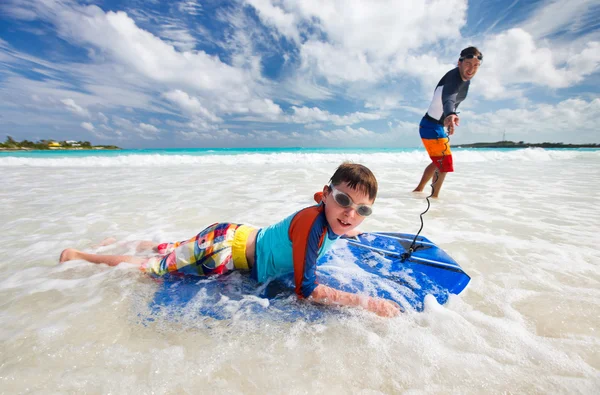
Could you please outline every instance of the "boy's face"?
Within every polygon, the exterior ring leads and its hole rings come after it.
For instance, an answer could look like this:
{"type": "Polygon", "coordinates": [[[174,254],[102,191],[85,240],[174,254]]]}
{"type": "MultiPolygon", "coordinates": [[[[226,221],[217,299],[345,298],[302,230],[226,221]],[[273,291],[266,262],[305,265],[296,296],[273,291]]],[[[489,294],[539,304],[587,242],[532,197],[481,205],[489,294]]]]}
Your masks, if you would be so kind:
{"type": "MultiPolygon", "coordinates": [[[[330,188],[326,185],[323,190],[323,201],[325,204],[325,212],[326,218],[334,233],[340,236],[354,229],[361,224],[366,217],[359,215],[354,207],[343,207],[336,201],[330,188]]],[[[337,190],[345,194],[350,198],[355,205],[372,205],[374,201],[369,198],[369,196],[361,191],[350,188],[345,182],[333,187],[337,190]]]]}

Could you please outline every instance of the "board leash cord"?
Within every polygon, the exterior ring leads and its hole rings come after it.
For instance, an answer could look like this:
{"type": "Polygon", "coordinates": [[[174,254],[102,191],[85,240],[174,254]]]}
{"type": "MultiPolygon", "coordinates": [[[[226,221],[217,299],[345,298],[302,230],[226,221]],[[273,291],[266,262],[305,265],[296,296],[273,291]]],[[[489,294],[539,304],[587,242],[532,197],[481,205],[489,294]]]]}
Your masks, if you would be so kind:
{"type": "Polygon", "coordinates": [[[439,172],[442,167],[443,162],[445,157],[445,153],[448,149],[448,144],[450,140],[449,134],[447,137],[447,141],[443,144],[445,144],[445,148],[442,152],[442,158],[438,160],[438,167],[435,172],[433,178],[431,185],[431,191],[430,195],[426,197],[427,205],[426,209],[420,214],[420,227],[407,251],[401,255],[401,261],[403,262],[410,258],[413,252],[422,247],[422,245],[416,245],[416,241],[424,226],[423,216],[427,213],[431,206],[430,198],[432,197],[435,192],[435,185],[439,178],[439,172]]]}

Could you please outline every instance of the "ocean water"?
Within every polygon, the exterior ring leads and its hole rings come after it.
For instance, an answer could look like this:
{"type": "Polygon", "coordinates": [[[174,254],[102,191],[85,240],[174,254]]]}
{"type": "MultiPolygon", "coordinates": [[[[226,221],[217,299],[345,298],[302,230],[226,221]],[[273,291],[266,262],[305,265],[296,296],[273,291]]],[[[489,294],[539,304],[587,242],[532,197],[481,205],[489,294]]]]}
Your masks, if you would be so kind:
{"type": "MultiPolygon", "coordinates": [[[[420,394],[457,393],[597,394],[600,390],[600,191],[600,150],[453,150],[456,172],[447,177],[440,199],[433,201],[422,233],[449,253],[473,279],[467,289],[442,306],[429,299],[424,312],[409,311],[390,320],[357,309],[334,309],[322,319],[288,321],[253,315],[247,305],[267,302],[258,300],[219,300],[231,319],[216,320],[196,314],[207,295],[200,294],[178,314],[151,312],[148,306],[160,285],[128,264],[112,268],[78,261],[57,265],[60,252],[69,246],[96,253],[135,253],[135,240],[169,241],[189,238],[213,222],[226,221],[265,226],[311,203],[314,192],[322,189],[337,166],[346,159],[371,167],[381,186],[374,213],[360,228],[365,231],[417,232],[420,213],[426,208],[425,194],[411,193],[428,161],[423,150],[343,150],[163,150],[0,153],[0,393],[291,393],[397,393],[420,394]],[[97,246],[107,236],[120,240],[111,246],[97,246]]],[[[292,298],[283,302],[301,312],[308,308],[292,298]]]]}

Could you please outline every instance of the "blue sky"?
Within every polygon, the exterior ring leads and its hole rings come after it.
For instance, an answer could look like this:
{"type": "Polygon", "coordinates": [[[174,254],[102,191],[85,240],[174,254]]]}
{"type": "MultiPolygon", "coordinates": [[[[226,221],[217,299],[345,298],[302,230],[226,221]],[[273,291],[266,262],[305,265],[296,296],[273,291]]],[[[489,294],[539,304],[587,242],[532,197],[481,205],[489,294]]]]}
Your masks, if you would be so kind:
{"type": "Polygon", "coordinates": [[[418,122],[426,110],[438,80],[455,65],[461,48],[475,44],[484,54],[484,63],[471,85],[469,96],[460,106],[461,123],[451,141],[455,144],[503,139],[532,142],[599,143],[600,95],[600,3],[596,0],[515,1],[413,0],[241,0],[237,1],[159,0],[101,1],[87,0],[3,0],[0,4],[0,138],[82,140],[128,148],[185,147],[419,147],[418,122]]]}

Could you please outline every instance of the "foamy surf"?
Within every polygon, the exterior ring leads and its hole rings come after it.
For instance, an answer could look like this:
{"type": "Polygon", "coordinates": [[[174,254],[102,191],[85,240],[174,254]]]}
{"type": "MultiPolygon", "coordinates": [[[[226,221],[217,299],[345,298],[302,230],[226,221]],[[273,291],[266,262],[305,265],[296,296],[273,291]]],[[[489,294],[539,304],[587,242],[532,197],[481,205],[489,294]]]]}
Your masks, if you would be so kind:
{"type": "MultiPolygon", "coordinates": [[[[231,318],[219,320],[198,316],[196,307],[210,295],[199,294],[175,316],[169,311],[152,312],[149,306],[160,285],[126,264],[115,268],[77,261],[56,265],[61,250],[69,246],[100,253],[132,253],[131,243],[97,246],[98,241],[112,235],[121,242],[145,239],[164,241],[187,239],[211,223],[221,220],[265,226],[312,202],[312,194],[322,188],[337,165],[344,160],[360,161],[373,169],[381,189],[371,217],[364,222],[363,230],[416,233],[426,194],[411,193],[428,161],[423,150],[395,152],[302,152],[215,154],[127,154],[33,157],[0,156],[0,329],[2,390],[8,393],[44,392],[159,393],[194,392],[276,392],[285,387],[297,392],[347,393],[349,387],[358,392],[399,393],[534,393],[595,394],[600,386],[600,334],[600,254],[598,248],[600,191],[593,181],[600,178],[600,152],[591,150],[454,150],[456,172],[447,177],[442,194],[425,216],[424,235],[446,250],[473,279],[465,291],[442,305],[428,298],[423,313],[408,312],[389,321],[359,310],[337,309],[316,322],[299,318],[291,322],[255,315],[255,308],[272,308],[253,298],[219,299],[219,305],[231,318]]],[[[290,298],[279,302],[308,315],[316,309],[290,298]]],[[[338,261],[339,279],[352,275],[352,262],[338,261]]]]}
{"type": "MultiPolygon", "coordinates": [[[[44,153],[27,153],[27,156],[12,156],[6,153],[0,153],[0,167],[17,167],[21,166],[42,167],[168,167],[200,165],[231,165],[235,164],[258,165],[289,165],[301,162],[307,162],[326,165],[333,165],[348,160],[359,163],[366,162],[374,164],[411,164],[418,163],[427,164],[429,159],[424,151],[418,149],[395,152],[343,153],[307,153],[287,152],[257,153],[216,154],[205,150],[191,151],[183,156],[175,151],[157,154],[155,150],[147,152],[129,151],[116,151],[99,154],[91,151],[89,155],[81,156],[81,152],[52,154],[44,153]]],[[[529,148],[510,150],[469,150],[453,149],[454,160],[460,163],[498,162],[538,162],[570,160],[596,160],[600,158],[600,150],[547,150],[539,148],[529,148]]]]}

